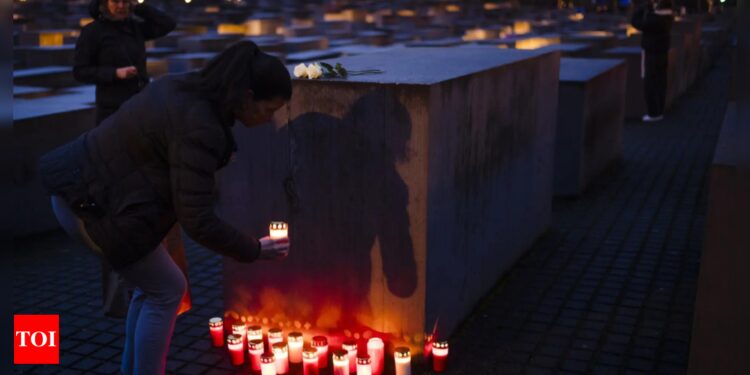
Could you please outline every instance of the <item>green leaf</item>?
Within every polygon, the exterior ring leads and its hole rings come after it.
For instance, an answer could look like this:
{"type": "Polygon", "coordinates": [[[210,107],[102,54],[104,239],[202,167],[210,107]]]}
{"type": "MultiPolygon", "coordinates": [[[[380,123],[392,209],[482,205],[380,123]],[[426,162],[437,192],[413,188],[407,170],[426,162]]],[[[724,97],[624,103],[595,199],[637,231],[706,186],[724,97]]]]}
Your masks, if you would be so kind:
{"type": "Polygon", "coordinates": [[[337,63],[335,67],[336,72],[342,77],[345,78],[348,76],[348,73],[346,69],[339,63],[337,63]]]}
{"type": "Polygon", "coordinates": [[[319,64],[324,68],[330,72],[335,72],[334,67],[329,64],[324,62],[320,62],[319,64]]]}

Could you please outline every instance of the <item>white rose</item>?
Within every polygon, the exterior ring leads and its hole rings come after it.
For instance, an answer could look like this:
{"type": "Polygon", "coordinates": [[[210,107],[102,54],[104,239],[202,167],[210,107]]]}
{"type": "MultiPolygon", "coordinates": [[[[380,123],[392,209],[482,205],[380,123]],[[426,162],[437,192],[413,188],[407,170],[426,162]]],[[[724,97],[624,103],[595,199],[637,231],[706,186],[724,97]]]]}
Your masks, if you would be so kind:
{"type": "Polygon", "coordinates": [[[294,76],[298,78],[306,78],[308,73],[307,74],[307,69],[308,69],[304,63],[300,63],[299,65],[295,66],[294,71],[294,76]]]}
{"type": "Polygon", "coordinates": [[[323,73],[321,66],[318,64],[311,64],[307,66],[307,74],[308,78],[313,79],[315,79],[321,77],[323,73]]]}

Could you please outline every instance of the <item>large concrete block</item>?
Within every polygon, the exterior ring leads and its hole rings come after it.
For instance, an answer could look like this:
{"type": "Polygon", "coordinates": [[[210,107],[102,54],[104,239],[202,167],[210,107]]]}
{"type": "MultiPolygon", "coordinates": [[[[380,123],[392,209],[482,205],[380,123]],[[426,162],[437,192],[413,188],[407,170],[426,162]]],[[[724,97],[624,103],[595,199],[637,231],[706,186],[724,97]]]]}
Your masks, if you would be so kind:
{"type": "Polygon", "coordinates": [[[582,43],[591,45],[593,50],[601,51],[615,47],[617,43],[617,38],[614,33],[608,31],[594,30],[587,30],[585,31],[578,31],[563,35],[562,40],[563,43],[582,43]]]}
{"type": "Polygon", "coordinates": [[[535,51],[542,52],[559,52],[562,57],[591,57],[594,53],[590,45],[586,44],[573,44],[568,43],[564,44],[554,44],[542,47],[535,51]]]}
{"type": "Polygon", "coordinates": [[[324,50],[329,47],[328,38],[321,36],[307,36],[305,37],[298,37],[286,38],[283,42],[284,48],[284,52],[288,53],[294,53],[315,50],[324,50]]]}
{"type": "Polygon", "coordinates": [[[17,53],[22,54],[25,62],[25,66],[29,68],[49,66],[67,66],[72,67],[74,64],[75,46],[71,44],[69,45],[37,47],[22,47],[14,50],[14,54],[17,53]]]}
{"type": "Polygon", "coordinates": [[[555,194],[563,196],[580,195],[593,178],[620,159],[622,152],[622,127],[624,122],[627,67],[625,61],[618,59],[596,59],[562,58],[560,68],[560,81],[555,150],[555,194]]]}
{"type": "Polygon", "coordinates": [[[224,34],[220,35],[201,35],[181,38],[178,43],[178,48],[189,53],[216,52],[220,52],[222,51],[232,44],[240,40],[243,36],[234,34],[224,34]]]}
{"type": "Polygon", "coordinates": [[[73,76],[71,67],[59,66],[49,66],[45,67],[33,68],[13,70],[13,84],[16,85],[55,88],[77,86],[81,84],[73,76]]]}
{"type": "Polygon", "coordinates": [[[345,338],[379,335],[391,344],[406,344],[419,353],[424,333],[436,327],[441,338],[450,334],[513,263],[547,227],[550,218],[555,119],[557,99],[559,54],[487,48],[420,48],[341,58],[337,60],[350,70],[379,68],[384,74],[351,76],[348,80],[294,80],[294,95],[289,107],[278,112],[274,126],[234,129],[239,151],[235,161],[220,173],[218,187],[218,213],[234,225],[258,236],[267,233],[269,220],[284,220],[290,222],[291,255],[284,261],[243,265],[227,259],[224,264],[224,297],[227,320],[241,319],[260,324],[329,335],[333,346],[345,338]]]}
{"type": "Polygon", "coordinates": [[[700,265],[687,375],[708,375],[712,374],[737,375],[750,373],[750,322],[747,318],[750,314],[750,275],[747,271],[747,266],[750,262],[750,232],[747,227],[750,217],[750,160],[747,149],[750,136],[745,121],[741,122],[736,106],[732,102],[728,108],[718,141],[710,172],[706,234],[700,265]]]}
{"type": "Polygon", "coordinates": [[[169,73],[182,73],[202,68],[206,63],[217,54],[208,52],[206,53],[189,53],[173,55],[167,58],[169,73]]]}

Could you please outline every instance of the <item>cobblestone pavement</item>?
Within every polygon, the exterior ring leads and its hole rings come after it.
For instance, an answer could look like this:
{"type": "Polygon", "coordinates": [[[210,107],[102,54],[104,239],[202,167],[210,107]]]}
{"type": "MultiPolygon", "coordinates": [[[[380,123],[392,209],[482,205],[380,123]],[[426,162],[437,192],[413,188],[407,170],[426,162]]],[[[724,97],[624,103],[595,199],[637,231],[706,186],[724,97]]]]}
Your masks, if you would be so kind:
{"type": "MultiPolygon", "coordinates": [[[[528,374],[577,373],[612,374],[684,374],[687,364],[693,308],[706,208],[706,178],[726,102],[727,64],[723,58],[712,72],[677,103],[664,122],[651,125],[627,124],[624,133],[624,157],[621,165],[597,179],[585,195],[576,200],[561,200],[554,203],[552,224],[548,233],[535,244],[479,306],[452,339],[450,374],[528,374]]],[[[15,366],[17,372],[33,374],[110,374],[118,372],[124,329],[123,321],[104,317],[99,313],[100,293],[99,266],[96,258],[58,232],[45,236],[17,241],[14,259],[14,313],[57,313],[61,320],[61,366],[15,366]]],[[[194,309],[178,319],[169,355],[168,372],[176,374],[235,374],[222,350],[211,348],[206,325],[207,318],[222,312],[220,257],[192,245],[188,250],[194,309]]]]}

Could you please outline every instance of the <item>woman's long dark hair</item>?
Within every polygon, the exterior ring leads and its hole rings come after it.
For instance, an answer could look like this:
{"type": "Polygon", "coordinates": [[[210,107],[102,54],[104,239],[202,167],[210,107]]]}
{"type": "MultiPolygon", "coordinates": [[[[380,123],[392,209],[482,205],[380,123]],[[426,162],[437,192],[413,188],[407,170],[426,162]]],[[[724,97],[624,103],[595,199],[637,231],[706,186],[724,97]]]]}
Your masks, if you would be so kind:
{"type": "Polygon", "coordinates": [[[291,98],[292,92],[291,77],[287,69],[279,59],[261,51],[253,41],[243,41],[234,44],[209,61],[207,65],[198,72],[197,81],[193,81],[191,86],[195,87],[208,98],[218,103],[223,115],[230,115],[241,106],[248,90],[252,90],[255,100],[269,100],[277,97],[287,101],[291,98]]]}

